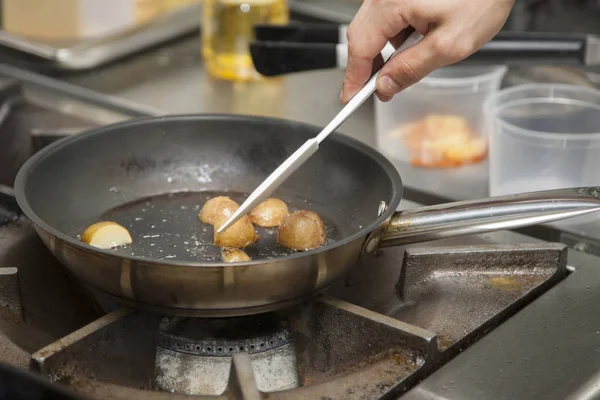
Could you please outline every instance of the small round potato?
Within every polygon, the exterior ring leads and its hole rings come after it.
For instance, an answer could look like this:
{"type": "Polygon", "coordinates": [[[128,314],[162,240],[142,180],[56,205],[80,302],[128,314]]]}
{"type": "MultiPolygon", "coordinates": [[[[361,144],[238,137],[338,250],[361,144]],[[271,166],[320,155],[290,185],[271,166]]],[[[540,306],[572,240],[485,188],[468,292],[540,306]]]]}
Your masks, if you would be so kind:
{"type": "Polygon", "coordinates": [[[216,232],[240,206],[232,200],[222,200],[218,205],[214,223],[214,245],[221,247],[243,248],[255,244],[259,238],[255,231],[248,215],[243,217],[230,227],[220,234],[216,232]]]}
{"type": "Polygon", "coordinates": [[[252,223],[258,226],[268,228],[279,226],[283,223],[284,219],[290,214],[287,205],[282,200],[275,198],[268,198],[253,209],[249,216],[252,223]]]}
{"type": "Polygon", "coordinates": [[[236,248],[231,248],[227,247],[221,249],[222,259],[224,262],[231,263],[251,261],[251,259],[243,250],[236,248]]]}
{"type": "Polygon", "coordinates": [[[221,201],[228,200],[233,201],[229,197],[225,196],[218,196],[208,200],[204,205],[201,210],[198,216],[201,222],[206,224],[213,225],[214,223],[215,217],[217,210],[217,208],[221,201]]]}
{"type": "Polygon", "coordinates": [[[82,235],[81,240],[85,243],[98,248],[105,249],[115,248],[132,243],[132,239],[130,234],[127,229],[115,222],[103,221],[104,222],[99,222],[92,225],[87,228],[82,235]]]}
{"type": "Polygon", "coordinates": [[[277,238],[277,242],[281,245],[287,248],[300,251],[313,249],[322,246],[326,240],[326,233],[325,226],[319,215],[313,212],[305,210],[301,210],[293,213],[288,216],[281,225],[278,230],[277,238]]]}

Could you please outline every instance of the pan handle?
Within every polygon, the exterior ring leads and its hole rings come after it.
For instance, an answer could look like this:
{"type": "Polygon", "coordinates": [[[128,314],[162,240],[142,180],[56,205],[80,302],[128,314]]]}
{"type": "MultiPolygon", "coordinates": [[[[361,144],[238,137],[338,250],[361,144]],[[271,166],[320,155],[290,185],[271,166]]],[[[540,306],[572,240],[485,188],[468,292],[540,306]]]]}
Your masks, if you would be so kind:
{"type": "MultiPolygon", "coordinates": [[[[423,242],[445,238],[510,229],[579,216],[594,212],[600,211],[600,187],[588,187],[584,188],[560,189],[494,197],[477,200],[450,203],[397,212],[393,214],[387,226],[379,237],[379,247],[388,247],[423,242]]],[[[366,248],[375,248],[372,244],[366,248]]]]}

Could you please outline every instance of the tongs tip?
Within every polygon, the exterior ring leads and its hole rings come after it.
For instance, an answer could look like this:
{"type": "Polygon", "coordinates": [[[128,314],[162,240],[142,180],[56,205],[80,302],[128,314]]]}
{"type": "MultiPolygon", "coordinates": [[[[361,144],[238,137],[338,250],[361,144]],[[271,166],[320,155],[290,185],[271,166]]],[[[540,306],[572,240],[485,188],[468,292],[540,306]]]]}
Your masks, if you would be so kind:
{"type": "Polygon", "coordinates": [[[243,213],[242,208],[240,208],[234,212],[226,221],[225,223],[218,228],[217,228],[216,232],[219,234],[223,232],[233,225],[236,222],[243,216],[242,213],[243,213]]]}

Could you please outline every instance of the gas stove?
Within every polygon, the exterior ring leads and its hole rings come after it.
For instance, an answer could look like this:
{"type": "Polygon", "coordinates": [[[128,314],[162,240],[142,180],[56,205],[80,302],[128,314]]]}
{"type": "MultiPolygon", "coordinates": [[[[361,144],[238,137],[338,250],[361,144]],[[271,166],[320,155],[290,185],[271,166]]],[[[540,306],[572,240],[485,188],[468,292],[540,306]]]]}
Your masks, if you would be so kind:
{"type": "Polygon", "coordinates": [[[561,244],[538,243],[500,244],[503,234],[468,239],[468,243],[437,243],[413,248],[388,250],[375,258],[363,260],[347,278],[311,302],[278,312],[237,318],[217,319],[181,318],[149,314],[105,303],[87,294],[47,252],[24,217],[0,227],[2,268],[0,272],[2,319],[0,326],[2,347],[1,361],[32,371],[87,398],[132,398],[177,399],[182,394],[191,394],[203,399],[254,399],[268,393],[268,398],[295,399],[381,399],[402,395],[466,349],[476,346],[478,341],[544,293],[552,291],[572,274],[567,265],[567,249],[561,244]]]}
{"type": "MultiPolygon", "coordinates": [[[[597,386],[600,358],[596,356],[600,343],[600,258],[516,233],[504,232],[433,242],[405,248],[392,248],[359,261],[345,278],[306,303],[272,313],[235,318],[211,319],[171,317],[128,309],[95,296],[83,289],[41,244],[30,222],[19,212],[9,187],[2,187],[0,197],[0,399],[300,399],[449,399],[592,398],[597,386]]],[[[11,77],[11,95],[0,99],[18,99],[20,114],[8,109],[7,117],[37,123],[0,125],[0,137],[9,133],[28,145],[28,153],[79,129],[143,115],[139,110],[117,107],[107,98],[78,97],[79,109],[95,110],[74,120],[67,114],[73,107],[54,107],[74,100],[69,87],[46,89],[59,100],[43,103],[36,101],[36,86],[28,79],[11,77]],[[81,117],[111,114],[111,120],[81,117]],[[28,119],[32,114],[45,118],[28,119]]],[[[415,203],[404,201],[400,208],[416,207],[415,203]]]]}

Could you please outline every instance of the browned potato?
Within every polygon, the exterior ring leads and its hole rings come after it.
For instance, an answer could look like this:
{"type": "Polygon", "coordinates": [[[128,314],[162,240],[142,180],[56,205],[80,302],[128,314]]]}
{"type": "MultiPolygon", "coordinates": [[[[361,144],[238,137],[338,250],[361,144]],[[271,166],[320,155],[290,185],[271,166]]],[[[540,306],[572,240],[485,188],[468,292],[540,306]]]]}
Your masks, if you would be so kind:
{"type": "Polygon", "coordinates": [[[198,216],[201,222],[207,224],[214,225],[215,216],[217,211],[217,208],[221,201],[228,200],[233,201],[229,197],[225,196],[218,196],[208,200],[204,205],[201,210],[198,216]]]}
{"type": "Polygon", "coordinates": [[[217,231],[240,206],[232,200],[222,200],[218,205],[214,223],[214,245],[221,247],[226,247],[243,248],[254,244],[258,241],[258,237],[248,216],[243,217],[222,233],[217,233],[217,231]]]}
{"type": "Polygon", "coordinates": [[[325,226],[319,215],[310,211],[302,210],[293,213],[289,215],[278,229],[277,242],[281,245],[290,249],[297,250],[310,250],[322,246],[326,240],[326,233],[325,226]]]}
{"type": "Polygon", "coordinates": [[[127,229],[117,223],[104,221],[96,223],[88,227],[84,232],[81,239],[83,242],[95,247],[103,249],[113,248],[132,243],[132,239],[127,229]]]}
{"type": "Polygon", "coordinates": [[[282,224],[285,218],[290,214],[287,205],[282,200],[275,198],[268,198],[253,209],[249,216],[252,223],[258,226],[269,228],[278,226],[282,224]]]}
{"type": "Polygon", "coordinates": [[[221,252],[223,261],[229,263],[251,261],[251,259],[243,250],[236,248],[222,248],[221,252]]]}

